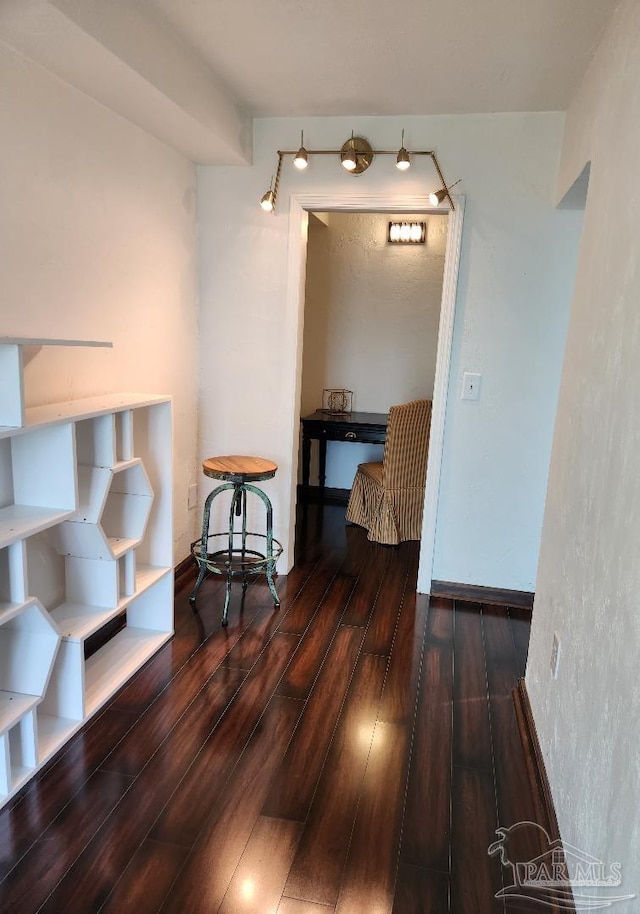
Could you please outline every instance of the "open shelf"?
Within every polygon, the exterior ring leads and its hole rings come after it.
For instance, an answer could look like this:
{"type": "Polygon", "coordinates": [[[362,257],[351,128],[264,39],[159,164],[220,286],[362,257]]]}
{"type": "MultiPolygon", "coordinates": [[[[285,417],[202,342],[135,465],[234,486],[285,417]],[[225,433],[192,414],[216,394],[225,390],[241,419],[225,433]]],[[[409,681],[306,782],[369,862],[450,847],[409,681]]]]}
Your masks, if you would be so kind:
{"type": "Polygon", "coordinates": [[[139,596],[145,592],[164,576],[171,572],[171,568],[142,565],[137,565],[135,575],[135,585],[133,594],[121,596],[117,606],[109,608],[87,604],[67,602],[63,603],[51,610],[51,615],[58,626],[64,639],[74,641],[82,642],[91,636],[122,611],[128,605],[139,596]]]}
{"type": "Polygon", "coordinates": [[[48,528],[71,516],[76,509],[76,470],[72,426],[66,425],[53,428],[43,428],[29,436],[0,442],[0,549],[32,534],[48,528]]]}
{"type": "Polygon", "coordinates": [[[51,615],[59,627],[64,639],[79,642],[83,641],[101,628],[121,611],[120,607],[108,608],[83,604],[63,603],[51,611],[51,615]]]}
{"type": "Polygon", "coordinates": [[[114,558],[120,558],[133,548],[140,542],[140,538],[129,538],[129,539],[122,537],[108,537],[109,548],[114,558]]]}
{"type": "Polygon", "coordinates": [[[2,336],[0,339],[0,345],[12,345],[41,347],[46,346],[81,347],[113,348],[113,343],[110,341],[102,341],[70,339],[35,338],[21,337],[8,337],[2,336]]]}
{"type": "Polygon", "coordinates": [[[142,397],[138,394],[116,393],[61,403],[30,407],[25,410],[25,425],[19,428],[0,424],[0,438],[21,436],[22,434],[29,433],[41,426],[51,426],[72,421],[78,421],[111,413],[117,413],[127,409],[137,409],[149,406],[167,404],[167,398],[160,396],[146,396],[142,397]]]}
{"type": "Polygon", "coordinates": [[[44,713],[39,706],[37,710],[38,758],[38,763],[44,763],[78,730],[81,725],[78,721],[54,716],[44,713]]]}
{"type": "Polygon", "coordinates": [[[39,696],[0,690],[0,732],[4,732],[10,729],[16,725],[24,715],[34,708],[40,700],[39,696]]]}
{"type": "Polygon", "coordinates": [[[25,413],[24,406],[25,397],[24,386],[24,370],[23,349],[27,347],[40,349],[45,346],[71,346],[112,347],[112,342],[15,337],[6,337],[0,337],[0,388],[3,392],[3,397],[0,403],[0,421],[3,425],[16,428],[24,426],[25,413]]]}
{"type": "Polygon", "coordinates": [[[153,631],[127,626],[85,662],[85,674],[86,715],[92,714],[110,697],[117,688],[125,682],[171,637],[170,633],[153,631]]]}
{"type": "Polygon", "coordinates": [[[137,394],[119,394],[104,395],[61,403],[30,407],[25,410],[25,422],[23,426],[17,427],[0,424],[0,439],[17,437],[30,433],[41,426],[52,426],[116,413],[129,409],[139,409],[150,406],[167,404],[167,398],[162,396],[147,396],[143,398],[137,394]]]}
{"type": "Polygon", "coordinates": [[[52,610],[52,615],[61,628],[63,635],[47,694],[37,712],[56,718],[79,722],[96,711],[173,633],[173,569],[143,566],[136,569],[133,562],[136,590],[131,596],[123,596],[116,607],[101,607],[86,603],[82,604],[64,603],[52,610]],[[110,638],[93,654],[86,656],[86,642],[94,636],[102,636],[110,638]],[[114,634],[107,633],[113,621],[124,613],[125,628],[114,634]]]}
{"type": "Polygon", "coordinates": [[[129,594],[121,594],[116,606],[108,607],[76,602],[64,602],[49,611],[65,640],[83,641],[92,635],[165,576],[171,573],[172,568],[136,564],[133,592],[129,594]]]}
{"type": "Polygon", "coordinates": [[[173,570],[169,567],[155,566],[137,563],[136,565],[135,586],[135,590],[136,596],[143,593],[163,577],[173,570]]]}
{"type": "Polygon", "coordinates": [[[15,504],[0,509],[0,546],[4,547],[54,526],[72,516],[73,511],[15,504]]]}

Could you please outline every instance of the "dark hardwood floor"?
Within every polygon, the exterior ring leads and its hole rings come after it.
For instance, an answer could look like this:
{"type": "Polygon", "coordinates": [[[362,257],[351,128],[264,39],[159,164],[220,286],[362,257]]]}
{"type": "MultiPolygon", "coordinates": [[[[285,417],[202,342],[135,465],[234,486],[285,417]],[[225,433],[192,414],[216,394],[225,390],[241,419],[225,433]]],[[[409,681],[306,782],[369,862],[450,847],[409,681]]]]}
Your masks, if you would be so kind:
{"type": "Polygon", "coordinates": [[[221,583],[209,578],[199,593],[200,616],[192,615],[187,601],[188,577],[176,600],[176,635],[0,814],[0,911],[4,914],[116,912],[303,914],[479,914],[513,909],[494,897],[510,873],[486,852],[497,827],[535,818],[511,692],[526,663],[530,613],[416,595],[418,543],[406,543],[395,549],[369,544],[361,528],[345,527],[343,507],[310,505],[305,521],[299,519],[295,568],[277,582],[282,604],[276,613],[264,582],[251,583],[241,607],[241,587],[234,588],[228,629],[220,629],[221,583]]]}

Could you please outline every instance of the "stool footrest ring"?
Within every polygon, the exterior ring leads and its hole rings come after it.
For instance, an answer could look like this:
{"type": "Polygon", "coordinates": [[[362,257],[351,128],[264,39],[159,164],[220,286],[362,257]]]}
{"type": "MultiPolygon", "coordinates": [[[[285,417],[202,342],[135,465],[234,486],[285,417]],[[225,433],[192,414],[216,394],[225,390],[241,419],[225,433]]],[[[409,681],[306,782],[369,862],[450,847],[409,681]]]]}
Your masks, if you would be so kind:
{"type": "MultiPolygon", "coordinates": [[[[264,573],[268,570],[268,566],[276,561],[282,553],[284,547],[277,539],[272,538],[273,548],[271,556],[252,548],[233,547],[231,551],[226,547],[210,552],[211,545],[228,541],[228,533],[209,533],[204,551],[202,537],[191,544],[191,553],[198,567],[205,567],[207,571],[213,574],[239,576],[264,573]]],[[[246,532],[247,538],[256,538],[267,541],[266,535],[246,532]]]]}

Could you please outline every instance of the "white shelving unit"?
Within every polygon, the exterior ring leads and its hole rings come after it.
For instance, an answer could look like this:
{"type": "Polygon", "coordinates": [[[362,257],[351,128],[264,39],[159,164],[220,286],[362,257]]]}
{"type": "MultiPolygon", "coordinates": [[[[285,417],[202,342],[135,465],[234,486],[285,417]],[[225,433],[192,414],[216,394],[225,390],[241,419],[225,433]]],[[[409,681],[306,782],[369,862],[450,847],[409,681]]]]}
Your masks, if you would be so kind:
{"type": "MultiPolygon", "coordinates": [[[[82,341],[0,338],[0,382],[3,392],[0,433],[0,807],[173,635],[172,501],[172,456],[171,403],[167,397],[121,394],[24,409],[23,346],[82,345],[82,341]],[[114,636],[96,639],[103,644],[91,654],[86,642],[119,617],[125,621],[114,636]]],[[[91,347],[111,344],[88,342],[91,347]]]]}

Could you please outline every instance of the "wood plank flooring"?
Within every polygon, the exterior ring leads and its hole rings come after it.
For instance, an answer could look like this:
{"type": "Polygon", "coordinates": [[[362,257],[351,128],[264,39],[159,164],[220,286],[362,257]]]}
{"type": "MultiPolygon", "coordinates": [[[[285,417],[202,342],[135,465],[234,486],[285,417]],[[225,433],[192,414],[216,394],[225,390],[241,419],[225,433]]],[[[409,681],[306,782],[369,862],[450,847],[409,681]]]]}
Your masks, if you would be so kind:
{"type": "Polygon", "coordinates": [[[343,507],[311,505],[298,521],[296,567],[277,582],[282,606],[276,613],[264,581],[252,582],[242,603],[240,587],[234,588],[228,629],[220,629],[221,583],[209,578],[201,588],[197,618],[187,603],[188,577],[176,599],[176,635],[0,814],[0,912],[4,914],[130,912],[141,914],[468,914],[511,910],[495,896],[510,873],[486,853],[497,827],[535,818],[510,692],[525,666],[531,615],[525,611],[416,595],[418,543],[406,543],[395,549],[368,543],[363,529],[345,526],[343,507]]]}

